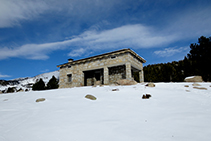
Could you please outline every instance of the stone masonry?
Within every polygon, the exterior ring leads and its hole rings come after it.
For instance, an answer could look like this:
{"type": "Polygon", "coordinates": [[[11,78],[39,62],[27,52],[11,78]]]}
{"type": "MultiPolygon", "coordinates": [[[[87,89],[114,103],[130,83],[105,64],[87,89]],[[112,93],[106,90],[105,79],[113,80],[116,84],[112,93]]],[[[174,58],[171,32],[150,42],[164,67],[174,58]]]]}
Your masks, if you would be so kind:
{"type": "Polygon", "coordinates": [[[140,82],[144,82],[143,69],[143,63],[147,62],[133,51],[129,49],[123,49],[121,50],[120,50],[103,54],[87,58],[74,61],[71,59],[69,59],[68,63],[62,64],[63,65],[59,65],[56,67],[60,67],[60,73],[59,88],[79,87],[80,86],[89,86],[94,85],[97,81],[101,83],[102,84],[107,85],[115,83],[117,80],[122,79],[129,79],[129,80],[133,79],[132,74],[134,72],[139,72],[139,76],[140,82]]]}

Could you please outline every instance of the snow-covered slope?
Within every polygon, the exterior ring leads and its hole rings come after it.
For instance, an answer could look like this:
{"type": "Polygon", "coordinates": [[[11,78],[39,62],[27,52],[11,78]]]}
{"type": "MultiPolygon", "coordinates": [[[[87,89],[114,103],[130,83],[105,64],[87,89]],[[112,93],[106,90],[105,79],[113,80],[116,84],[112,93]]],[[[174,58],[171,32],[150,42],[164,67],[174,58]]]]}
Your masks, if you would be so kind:
{"type": "Polygon", "coordinates": [[[45,83],[49,83],[47,82],[53,77],[51,76],[55,76],[58,80],[59,78],[59,71],[52,71],[54,72],[45,73],[38,75],[34,77],[19,78],[9,81],[12,82],[18,82],[13,84],[11,82],[10,84],[5,86],[1,85],[0,84],[0,89],[1,91],[7,89],[9,87],[16,87],[17,90],[21,88],[24,90],[26,89],[30,89],[30,88],[32,85],[33,84],[41,78],[42,78],[45,83]]]}
{"type": "Polygon", "coordinates": [[[198,83],[207,90],[194,88],[191,83],[157,83],[154,88],[147,87],[143,84],[139,84],[131,86],[118,86],[86,87],[50,90],[46,91],[32,91],[0,95],[0,141],[6,141],[73,141],[147,141],[207,141],[211,141],[211,83],[198,83]],[[85,94],[91,94],[98,98],[95,102],[85,98],[85,94]],[[153,96],[149,99],[142,99],[142,95],[147,93],[153,96]],[[37,103],[35,102],[37,98],[45,98],[45,101],[37,103]],[[115,88],[120,91],[111,91],[115,88]]]}

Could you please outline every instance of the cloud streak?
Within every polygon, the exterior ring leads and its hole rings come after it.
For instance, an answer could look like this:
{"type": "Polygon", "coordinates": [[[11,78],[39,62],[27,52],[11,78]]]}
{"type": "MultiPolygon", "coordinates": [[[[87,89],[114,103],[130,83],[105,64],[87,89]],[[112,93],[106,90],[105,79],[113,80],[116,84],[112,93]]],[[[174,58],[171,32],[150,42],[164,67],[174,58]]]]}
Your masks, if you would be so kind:
{"type": "Polygon", "coordinates": [[[0,72],[0,78],[5,78],[10,77],[12,76],[1,74],[0,72]]]}
{"type": "Polygon", "coordinates": [[[166,48],[162,50],[153,51],[155,52],[153,53],[161,57],[169,57],[174,55],[178,53],[184,52],[188,52],[186,51],[190,48],[188,47],[180,47],[178,48],[175,47],[171,48],[166,48]]]}
{"type": "Polygon", "coordinates": [[[21,21],[26,20],[30,20],[38,16],[45,11],[48,10],[48,7],[45,2],[36,0],[35,1],[33,0],[1,0],[0,5],[0,28],[8,27],[12,27],[20,24],[21,21]]]}
{"type": "Polygon", "coordinates": [[[175,40],[175,36],[167,35],[160,35],[155,32],[153,28],[144,26],[140,24],[134,25],[128,25],[108,30],[100,31],[93,30],[84,32],[84,33],[71,39],[59,42],[55,42],[42,44],[27,44],[20,47],[15,48],[11,48],[5,47],[0,49],[0,58],[1,60],[12,57],[23,57],[29,59],[40,60],[44,60],[49,58],[48,54],[53,51],[65,49],[69,49],[73,50],[68,55],[73,57],[82,56],[87,50],[91,51],[92,50],[99,50],[106,49],[104,50],[119,48],[147,48],[158,47],[163,45],[167,45],[175,40]],[[73,48],[77,47],[77,49],[73,48]]]}
{"type": "MultiPolygon", "coordinates": [[[[166,48],[162,51],[160,51],[154,53],[163,57],[166,51],[170,54],[175,54],[178,50],[174,48],[167,48],[166,47],[174,43],[187,39],[194,38],[198,38],[199,36],[209,34],[211,31],[209,24],[211,23],[210,12],[211,12],[210,7],[204,7],[203,9],[197,8],[193,11],[190,9],[181,11],[180,13],[168,15],[174,17],[167,21],[163,21],[165,26],[161,26],[156,25],[152,26],[147,26],[141,23],[137,24],[128,24],[122,25],[104,30],[95,25],[96,28],[92,28],[71,38],[67,40],[56,42],[52,42],[40,44],[25,44],[21,46],[17,47],[0,47],[0,60],[15,57],[38,60],[44,60],[48,59],[51,52],[58,50],[66,50],[69,52],[68,56],[75,57],[79,57],[84,55],[85,53],[90,52],[123,48],[132,48],[136,49],[145,48],[166,48]]],[[[34,1],[28,0],[30,1],[22,0],[18,1],[18,3],[14,0],[2,0],[0,7],[0,21],[2,18],[4,22],[0,22],[0,27],[2,27],[18,25],[20,20],[29,20],[44,13],[45,11],[52,10],[62,11],[63,9],[56,8],[56,4],[60,7],[65,6],[57,1],[52,0],[53,5],[49,6],[49,1],[42,1],[38,0],[34,1]],[[9,10],[11,6],[13,10],[9,10]]],[[[68,5],[65,9],[69,6],[70,11],[80,11],[80,15],[86,16],[84,14],[87,10],[79,10],[84,8],[84,4],[79,4],[78,1],[71,0],[68,5]],[[75,4],[78,6],[74,7],[70,5],[74,5],[75,4]],[[77,10],[74,9],[77,8],[79,9],[77,10]]],[[[88,7],[92,7],[91,4],[95,3],[98,8],[103,6],[103,2],[97,3],[97,0],[92,0],[88,7]]],[[[119,2],[110,2],[106,4],[105,8],[112,7],[119,2]]],[[[66,4],[69,2],[65,0],[61,0],[66,4]]],[[[71,15],[74,16],[74,13],[71,15]]]]}
{"type": "Polygon", "coordinates": [[[1,0],[0,3],[0,28],[19,26],[24,21],[32,21],[36,19],[37,18],[41,17],[49,20],[49,15],[52,16],[51,13],[52,14],[58,18],[63,17],[73,18],[75,22],[76,21],[79,22],[92,19],[93,20],[96,18],[101,18],[102,14],[104,14],[108,13],[108,9],[109,9],[109,13],[116,9],[115,6],[116,5],[120,4],[122,0],[114,0],[116,1],[110,0],[77,0],[24,0],[1,0]]]}

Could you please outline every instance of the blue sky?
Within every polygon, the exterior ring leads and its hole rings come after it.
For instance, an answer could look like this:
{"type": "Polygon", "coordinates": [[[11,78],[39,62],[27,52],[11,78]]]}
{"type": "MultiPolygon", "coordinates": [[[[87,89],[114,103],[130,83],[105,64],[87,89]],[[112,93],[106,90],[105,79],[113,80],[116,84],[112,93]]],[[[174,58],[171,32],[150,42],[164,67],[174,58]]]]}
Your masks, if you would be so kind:
{"type": "Polygon", "coordinates": [[[125,48],[130,48],[148,61],[145,65],[151,64],[168,62],[182,60],[189,51],[189,45],[192,43],[197,43],[199,36],[211,37],[211,0],[0,0],[0,79],[5,79],[7,80],[22,77],[27,77],[34,76],[41,73],[58,70],[57,65],[68,62],[67,59],[72,58],[75,60],[112,51],[125,48]]]}

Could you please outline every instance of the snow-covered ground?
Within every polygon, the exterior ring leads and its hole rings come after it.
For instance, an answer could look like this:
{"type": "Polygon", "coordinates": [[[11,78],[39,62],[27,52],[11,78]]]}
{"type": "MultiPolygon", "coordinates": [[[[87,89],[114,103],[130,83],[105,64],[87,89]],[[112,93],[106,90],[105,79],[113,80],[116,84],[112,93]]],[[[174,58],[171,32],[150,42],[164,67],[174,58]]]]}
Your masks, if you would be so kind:
{"type": "Polygon", "coordinates": [[[59,71],[54,71],[52,72],[44,73],[33,77],[19,78],[18,78],[10,81],[18,81],[19,84],[15,84],[15,85],[12,84],[4,86],[0,85],[0,89],[1,91],[6,90],[7,90],[7,88],[11,87],[15,87],[17,90],[21,88],[21,89],[25,90],[26,89],[30,90],[30,88],[32,85],[33,84],[40,80],[41,77],[46,84],[47,84],[52,77],[53,76],[55,76],[58,80],[59,78],[59,71]]]}
{"type": "Polygon", "coordinates": [[[203,87],[207,88],[207,90],[193,88],[192,83],[155,83],[156,87],[152,88],[143,86],[145,84],[140,84],[129,86],[114,86],[92,87],[80,87],[74,88],[43,91],[34,91],[5,94],[0,94],[0,141],[142,141],[169,141],[173,140],[182,141],[211,141],[211,83],[198,83],[203,87]],[[94,95],[98,99],[94,101],[84,98],[88,94],[94,95]],[[153,96],[149,99],[142,99],[142,94],[150,94],[153,96]],[[39,98],[45,98],[46,100],[42,102],[34,102],[39,98]],[[119,89],[119,91],[111,91],[115,88],[119,89]]]}

